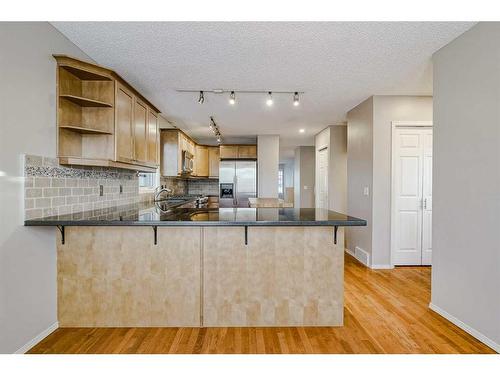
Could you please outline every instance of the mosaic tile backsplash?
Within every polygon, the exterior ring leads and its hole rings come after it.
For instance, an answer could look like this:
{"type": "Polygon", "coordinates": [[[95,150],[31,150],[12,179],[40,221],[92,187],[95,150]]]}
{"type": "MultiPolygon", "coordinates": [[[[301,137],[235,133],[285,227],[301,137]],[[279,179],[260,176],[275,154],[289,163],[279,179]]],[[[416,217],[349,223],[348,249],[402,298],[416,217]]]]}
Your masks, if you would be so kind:
{"type": "Polygon", "coordinates": [[[186,195],[188,190],[187,185],[188,187],[188,183],[186,179],[182,179],[173,177],[166,177],[162,176],[160,180],[161,185],[165,185],[168,188],[172,190],[172,195],[186,195]]]}
{"type": "Polygon", "coordinates": [[[25,182],[25,218],[30,219],[109,208],[121,205],[136,203],[140,201],[153,199],[151,194],[139,194],[138,179],[136,172],[132,171],[110,168],[67,166],[59,165],[57,158],[53,158],[29,155],[25,155],[25,166],[24,170],[25,182]],[[102,196],[99,194],[102,186],[102,196]]]}
{"type": "Polygon", "coordinates": [[[188,194],[193,195],[197,195],[201,194],[208,195],[212,195],[219,196],[219,180],[213,179],[206,179],[194,180],[188,180],[188,194]]]}

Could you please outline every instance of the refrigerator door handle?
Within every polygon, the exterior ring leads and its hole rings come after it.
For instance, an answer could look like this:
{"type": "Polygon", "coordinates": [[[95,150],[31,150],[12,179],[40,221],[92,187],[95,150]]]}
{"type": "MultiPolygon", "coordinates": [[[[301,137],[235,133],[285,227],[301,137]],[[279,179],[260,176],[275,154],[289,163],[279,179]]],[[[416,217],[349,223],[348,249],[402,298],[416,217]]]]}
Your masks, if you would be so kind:
{"type": "Polygon", "coordinates": [[[236,206],[238,204],[237,195],[238,190],[237,187],[237,178],[236,173],[233,180],[234,181],[233,190],[233,204],[236,206]]]}

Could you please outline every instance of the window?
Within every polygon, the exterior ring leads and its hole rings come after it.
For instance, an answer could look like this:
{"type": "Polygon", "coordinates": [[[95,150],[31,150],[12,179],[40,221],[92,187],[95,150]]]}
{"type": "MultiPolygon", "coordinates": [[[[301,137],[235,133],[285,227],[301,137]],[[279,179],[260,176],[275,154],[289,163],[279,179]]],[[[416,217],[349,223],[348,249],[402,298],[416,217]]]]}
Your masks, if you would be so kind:
{"type": "Polygon", "coordinates": [[[141,172],[140,174],[139,172],[139,190],[142,191],[150,191],[155,189],[158,184],[157,183],[158,173],[145,173],[141,172]]]}

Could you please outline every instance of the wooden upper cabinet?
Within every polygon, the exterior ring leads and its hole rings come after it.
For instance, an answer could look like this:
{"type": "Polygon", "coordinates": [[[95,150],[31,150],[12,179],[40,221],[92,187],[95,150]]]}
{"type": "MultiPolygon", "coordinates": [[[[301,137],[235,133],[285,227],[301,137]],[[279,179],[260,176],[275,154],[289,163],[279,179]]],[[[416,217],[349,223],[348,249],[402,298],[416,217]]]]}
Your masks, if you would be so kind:
{"type": "Polygon", "coordinates": [[[149,172],[153,172],[159,163],[159,153],[158,110],[136,90],[112,70],[63,55],[53,55],[57,62],[57,99],[58,155],[60,164],[97,166],[122,168],[149,172]]]}
{"type": "Polygon", "coordinates": [[[134,131],[133,127],[134,113],[134,96],[129,90],[122,85],[118,83],[116,91],[116,102],[115,106],[116,108],[115,116],[116,120],[116,129],[115,133],[116,145],[116,160],[126,162],[134,162],[134,131]]]}
{"type": "Polygon", "coordinates": [[[220,148],[220,158],[223,159],[234,159],[238,158],[238,146],[225,145],[221,145],[220,148]]]}
{"type": "Polygon", "coordinates": [[[242,145],[238,146],[238,158],[257,158],[257,146],[255,145],[242,145]]]}
{"type": "Polygon", "coordinates": [[[148,112],[147,144],[147,162],[154,165],[158,165],[159,138],[158,123],[158,118],[157,114],[150,110],[148,112]]]}
{"type": "Polygon", "coordinates": [[[170,129],[162,129],[160,132],[160,162],[161,166],[160,169],[161,176],[172,177],[178,176],[181,172],[182,163],[181,162],[183,142],[182,134],[178,130],[170,129]]]}
{"type": "Polygon", "coordinates": [[[148,110],[146,105],[140,100],[136,99],[134,107],[134,146],[135,154],[134,152],[136,162],[145,163],[147,162],[147,129],[148,131],[147,114],[148,110]]]}
{"type": "Polygon", "coordinates": [[[219,172],[220,156],[219,147],[208,147],[209,170],[209,177],[219,177],[219,172]]]}
{"type": "Polygon", "coordinates": [[[220,159],[253,159],[257,158],[257,145],[220,145],[220,159]]]}
{"type": "Polygon", "coordinates": [[[209,147],[205,146],[196,145],[195,164],[195,172],[196,176],[203,177],[208,177],[209,173],[209,155],[208,148],[209,147]]]}

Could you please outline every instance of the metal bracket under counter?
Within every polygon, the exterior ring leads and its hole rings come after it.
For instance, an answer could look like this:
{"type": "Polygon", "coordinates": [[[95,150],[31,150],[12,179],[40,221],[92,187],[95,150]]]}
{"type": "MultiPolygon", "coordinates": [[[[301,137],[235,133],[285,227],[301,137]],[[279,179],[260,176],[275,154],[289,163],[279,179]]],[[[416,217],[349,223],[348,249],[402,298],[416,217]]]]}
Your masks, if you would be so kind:
{"type": "Polygon", "coordinates": [[[57,227],[61,233],[61,244],[65,244],[65,226],[63,225],[57,225],[57,227]]]}
{"type": "MultiPolygon", "coordinates": [[[[65,226],[63,225],[57,225],[56,227],[58,228],[61,234],[61,244],[65,245],[65,226]]],[[[152,227],[154,234],[154,245],[156,245],[158,244],[157,227],[158,226],[152,226],[152,227]]]]}
{"type": "MultiPolygon", "coordinates": [[[[248,245],[248,226],[245,226],[244,229],[244,236],[245,245],[248,245]]],[[[334,230],[333,234],[334,236],[334,240],[333,242],[336,246],[337,242],[337,238],[338,226],[334,226],[334,230]]],[[[156,243],[156,238],[155,240],[155,245],[156,243]]],[[[156,237],[156,234],[155,235],[156,237]]]]}
{"type": "MultiPolygon", "coordinates": [[[[63,225],[57,225],[56,227],[58,228],[61,234],[61,244],[65,245],[65,226],[63,225]]],[[[153,225],[152,227],[153,231],[154,239],[154,245],[158,245],[158,226],[153,225]]],[[[245,245],[248,245],[248,227],[246,224],[244,227],[244,241],[245,245]]],[[[334,226],[333,238],[333,242],[336,246],[337,242],[337,238],[338,226],[334,226]]]]}

